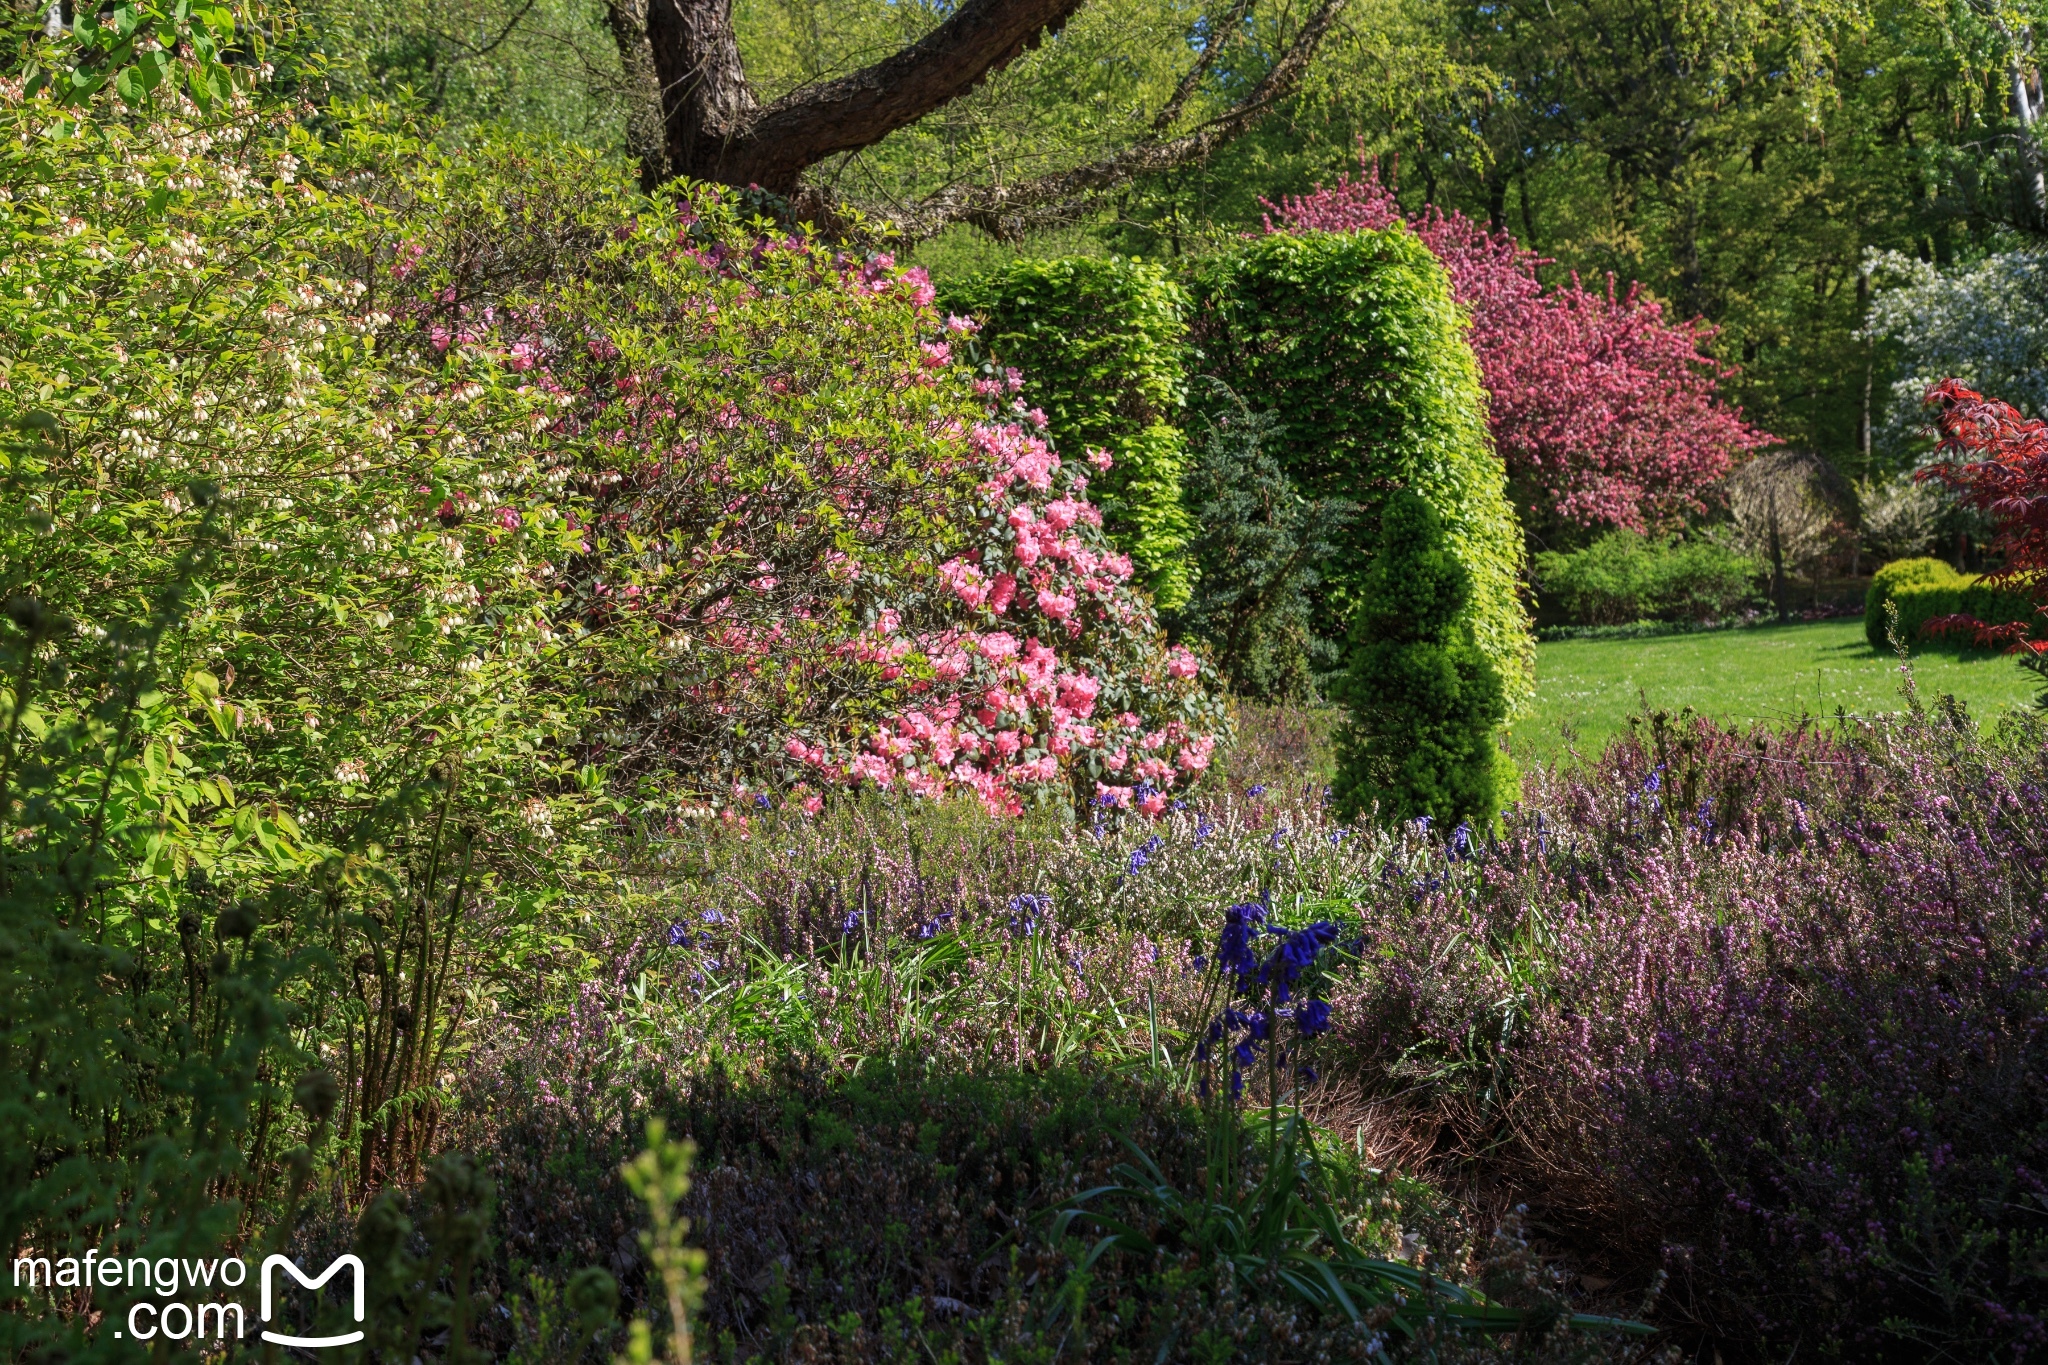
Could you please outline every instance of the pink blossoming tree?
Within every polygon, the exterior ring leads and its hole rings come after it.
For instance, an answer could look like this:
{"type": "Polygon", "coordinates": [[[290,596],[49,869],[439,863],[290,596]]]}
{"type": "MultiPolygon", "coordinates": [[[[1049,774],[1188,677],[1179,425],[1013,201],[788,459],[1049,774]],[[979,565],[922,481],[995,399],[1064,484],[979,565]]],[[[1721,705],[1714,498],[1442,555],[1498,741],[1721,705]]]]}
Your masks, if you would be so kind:
{"type": "Polygon", "coordinates": [[[1508,235],[1433,206],[1405,215],[1374,163],[1362,159],[1363,174],[1267,205],[1267,231],[1377,230],[1402,222],[1442,261],[1471,320],[1470,339],[1490,398],[1489,427],[1508,471],[1517,510],[1530,528],[1650,529],[1706,508],[1711,488],[1741,456],[1773,439],[1747,423],[1717,392],[1731,371],[1705,352],[1715,330],[1700,320],[1673,322],[1633,285],[1618,295],[1611,277],[1604,291],[1587,290],[1577,279],[1546,289],[1537,276],[1544,261],[1508,235]]]}

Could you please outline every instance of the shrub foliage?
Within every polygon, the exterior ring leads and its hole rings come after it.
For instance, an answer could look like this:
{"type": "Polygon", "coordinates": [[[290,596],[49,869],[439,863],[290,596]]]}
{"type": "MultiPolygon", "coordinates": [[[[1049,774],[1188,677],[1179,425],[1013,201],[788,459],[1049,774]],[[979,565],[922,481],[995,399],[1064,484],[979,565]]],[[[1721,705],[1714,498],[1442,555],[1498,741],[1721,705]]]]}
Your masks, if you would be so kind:
{"type": "Polygon", "coordinates": [[[1187,397],[1187,294],[1161,266],[1139,260],[1111,257],[1018,262],[946,288],[945,305],[984,320],[981,342],[992,366],[1022,370],[1022,400],[1045,413],[1049,438],[1071,459],[1100,448],[1112,458],[1090,487],[1111,540],[1132,558],[1160,607],[1171,610],[1185,603],[1193,580],[1186,547],[1193,526],[1182,498],[1188,446],[1182,431],[1187,397]]]}
{"type": "MultiPolygon", "coordinates": [[[[1403,227],[1373,232],[1278,234],[1245,242],[1198,268],[1196,338],[1212,371],[1233,389],[1281,415],[1280,464],[1304,495],[1359,504],[1367,527],[1393,487],[1413,488],[1440,516],[1445,546],[1471,577],[1470,618],[1480,648],[1503,679],[1512,702],[1527,694],[1532,680],[1529,628],[1518,594],[1522,539],[1485,426],[1485,396],[1445,274],[1427,248],[1403,227]]],[[[1361,599],[1372,554],[1371,535],[1361,531],[1345,538],[1322,572],[1315,629],[1328,639],[1342,640],[1361,599]]]]}
{"type": "Polygon", "coordinates": [[[1756,601],[1757,564],[1747,556],[1706,538],[1686,541],[1655,539],[1630,531],[1612,531],[1582,550],[1570,553],[1546,552],[1536,555],[1535,567],[1538,586],[1578,625],[1616,625],[1651,619],[1701,621],[1723,617],[1756,601]]]}
{"type": "Polygon", "coordinates": [[[1515,769],[1498,747],[1497,730],[1507,711],[1500,675],[1475,641],[1467,608],[1472,592],[1470,573],[1444,545],[1438,514],[1421,495],[1403,490],[1384,503],[1379,545],[1361,595],[1347,668],[1336,692],[1349,717],[1339,737],[1339,771],[1334,793],[1340,811],[1349,814],[1376,809],[1382,819],[1430,818],[1443,824],[1488,828],[1515,790],[1515,769]]]}

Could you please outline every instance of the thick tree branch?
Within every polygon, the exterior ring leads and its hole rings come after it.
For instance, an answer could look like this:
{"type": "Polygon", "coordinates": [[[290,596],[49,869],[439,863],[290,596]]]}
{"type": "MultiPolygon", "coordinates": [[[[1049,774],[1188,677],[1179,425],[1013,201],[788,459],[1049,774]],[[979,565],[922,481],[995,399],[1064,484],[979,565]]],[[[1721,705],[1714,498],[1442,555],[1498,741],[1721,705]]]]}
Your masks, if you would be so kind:
{"type": "MultiPolygon", "coordinates": [[[[1029,227],[1070,216],[1080,200],[1138,177],[1202,159],[1249,127],[1295,88],[1322,41],[1339,17],[1349,0],[1324,0],[1283,55],[1245,99],[1221,115],[1178,137],[1148,140],[1111,155],[1071,169],[1006,186],[959,186],[946,189],[899,213],[880,215],[908,242],[922,241],[955,222],[968,222],[1000,239],[1013,240],[1029,227]]],[[[836,215],[819,190],[807,189],[794,200],[800,215],[822,224],[836,223],[836,215]]]]}
{"type": "Polygon", "coordinates": [[[754,107],[731,35],[730,0],[652,0],[649,25],[656,63],[662,72],[671,162],[677,172],[737,185],[757,184],[780,195],[794,193],[801,172],[829,156],[869,146],[968,92],[1067,21],[1082,0],[969,0],[931,33],[888,58],[843,77],[798,90],[762,109],[754,107]]]}

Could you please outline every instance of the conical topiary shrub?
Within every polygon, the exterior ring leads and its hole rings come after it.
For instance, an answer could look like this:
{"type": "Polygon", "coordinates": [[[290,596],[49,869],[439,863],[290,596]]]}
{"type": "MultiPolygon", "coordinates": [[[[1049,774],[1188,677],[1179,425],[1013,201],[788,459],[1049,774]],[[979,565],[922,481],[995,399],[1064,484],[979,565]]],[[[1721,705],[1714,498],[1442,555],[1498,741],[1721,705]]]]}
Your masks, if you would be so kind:
{"type": "Polygon", "coordinates": [[[1447,547],[1440,517],[1427,501],[1410,489],[1395,493],[1383,508],[1377,554],[1364,580],[1362,601],[1354,619],[1346,671],[1335,690],[1349,717],[1340,734],[1336,803],[1347,817],[1375,808],[1383,821],[1428,817],[1445,825],[1464,821],[1481,830],[1495,822],[1504,801],[1514,798],[1517,773],[1495,738],[1507,709],[1501,675],[1476,644],[1470,610],[1472,576],[1447,547]]]}

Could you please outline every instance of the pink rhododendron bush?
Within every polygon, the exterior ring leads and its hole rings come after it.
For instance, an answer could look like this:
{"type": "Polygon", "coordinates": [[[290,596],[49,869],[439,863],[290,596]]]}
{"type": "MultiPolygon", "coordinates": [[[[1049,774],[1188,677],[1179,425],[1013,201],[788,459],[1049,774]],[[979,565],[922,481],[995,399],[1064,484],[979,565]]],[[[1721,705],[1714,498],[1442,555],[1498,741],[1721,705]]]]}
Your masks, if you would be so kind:
{"type": "Polygon", "coordinates": [[[1709,489],[1739,458],[1769,441],[1717,393],[1729,370],[1705,351],[1715,330],[1700,320],[1671,321],[1633,285],[1617,296],[1611,278],[1605,291],[1584,289],[1578,280],[1546,289],[1536,274],[1545,261],[1506,233],[1432,206],[1406,215],[1374,163],[1363,161],[1364,174],[1268,205],[1267,231],[1377,230],[1403,221],[1445,265],[1457,300],[1471,313],[1470,339],[1489,397],[1489,427],[1509,474],[1517,511],[1526,522],[1550,520],[1568,527],[1647,529],[1705,509],[1709,489]]]}
{"type": "MultiPolygon", "coordinates": [[[[815,807],[827,789],[861,784],[930,798],[969,792],[1000,814],[1040,801],[1094,800],[1156,812],[1206,767],[1224,720],[1190,651],[1166,648],[1148,599],[1131,585],[1132,563],[1106,540],[1088,485],[1107,457],[1052,449],[1043,417],[1016,399],[1022,377],[970,363],[973,321],[939,314],[924,272],[750,224],[713,188],[637,202],[595,166],[488,149],[449,167],[444,197],[378,250],[373,266],[414,354],[452,370],[480,362],[517,375],[521,391],[549,397],[542,439],[584,509],[570,553],[545,569],[559,586],[556,620],[603,712],[588,758],[639,789],[648,809],[742,815],[787,793],[815,807]]],[[[467,515],[475,494],[459,489],[438,510],[445,519],[467,515]]]]}

